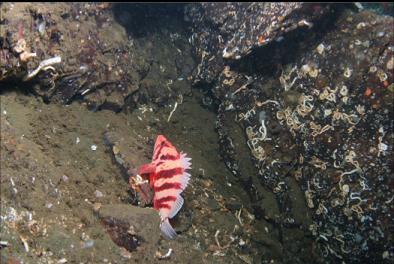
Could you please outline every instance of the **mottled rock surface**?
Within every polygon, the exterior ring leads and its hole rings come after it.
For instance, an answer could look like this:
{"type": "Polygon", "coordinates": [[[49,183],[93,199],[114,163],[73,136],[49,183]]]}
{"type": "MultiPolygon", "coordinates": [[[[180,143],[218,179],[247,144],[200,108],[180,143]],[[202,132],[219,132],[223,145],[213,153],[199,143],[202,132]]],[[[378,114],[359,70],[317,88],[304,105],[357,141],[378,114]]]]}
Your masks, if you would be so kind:
{"type": "Polygon", "coordinates": [[[154,258],[160,236],[160,228],[159,230],[160,218],[158,212],[152,208],[143,208],[122,204],[116,204],[114,205],[107,205],[103,206],[98,210],[98,214],[107,232],[111,238],[118,246],[123,247],[130,251],[136,250],[139,246],[143,247],[146,255],[144,261],[152,262],[154,258]]]}
{"type": "MultiPolygon", "coordinates": [[[[163,6],[150,5],[144,6],[129,4],[125,5],[89,3],[60,3],[55,5],[23,3],[4,3],[0,5],[2,18],[2,30],[0,36],[0,80],[2,90],[16,82],[23,82],[21,87],[40,96],[48,102],[70,103],[75,100],[83,100],[92,110],[109,109],[118,112],[124,109],[134,110],[136,103],[154,102],[162,105],[169,100],[187,92],[187,78],[195,66],[190,54],[190,46],[186,40],[181,17],[174,15],[164,15],[163,6]],[[53,64],[48,68],[42,68],[36,75],[28,77],[44,60],[60,56],[61,62],[53,64]],[[166,24],[169,28],[145,26],[152,17],[159,24],[166,24]],[[142,8],[147,12],[138,12],[142,8]]],[[[182,12],[182,5],[180,11],[174,8],[173,13],[182,12]]]]}

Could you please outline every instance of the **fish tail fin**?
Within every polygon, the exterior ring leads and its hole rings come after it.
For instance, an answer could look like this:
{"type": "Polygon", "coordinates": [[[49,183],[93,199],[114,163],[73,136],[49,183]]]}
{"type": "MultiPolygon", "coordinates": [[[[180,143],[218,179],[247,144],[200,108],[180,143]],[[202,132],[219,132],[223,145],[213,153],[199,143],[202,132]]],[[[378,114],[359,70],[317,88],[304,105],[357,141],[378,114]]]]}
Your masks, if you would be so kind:
{"type": "Polygon", "coordinates": [[[162,231],[166,238],[171,239],[175,238],[177,235],[177,234],[169,222],[168,218],[167,218],[161,222],[160,227],[161,231],[162,231]]]}

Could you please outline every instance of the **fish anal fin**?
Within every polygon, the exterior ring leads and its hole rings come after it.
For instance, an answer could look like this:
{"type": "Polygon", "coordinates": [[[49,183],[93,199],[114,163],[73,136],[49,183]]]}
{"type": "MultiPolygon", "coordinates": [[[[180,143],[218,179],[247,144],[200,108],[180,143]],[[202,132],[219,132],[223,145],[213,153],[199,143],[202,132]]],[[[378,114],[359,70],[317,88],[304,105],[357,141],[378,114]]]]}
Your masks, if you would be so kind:
{"type": "Polygon", "coordinates": [[[161,222],[160,227],[161,231],[162,231],[166,238],[170,239],[174,239],[177,235],[176,231],[174,230],[169,222],[168,218],[167,218],[161,222]]]}
{"type": "Polygon", "coordinates": [[[180,210],[182,207],[184,203],[184,199],[179,195],[178,195],[176,200],[170,212],[169,213],[169,218],[173,218],[180,210]]]}

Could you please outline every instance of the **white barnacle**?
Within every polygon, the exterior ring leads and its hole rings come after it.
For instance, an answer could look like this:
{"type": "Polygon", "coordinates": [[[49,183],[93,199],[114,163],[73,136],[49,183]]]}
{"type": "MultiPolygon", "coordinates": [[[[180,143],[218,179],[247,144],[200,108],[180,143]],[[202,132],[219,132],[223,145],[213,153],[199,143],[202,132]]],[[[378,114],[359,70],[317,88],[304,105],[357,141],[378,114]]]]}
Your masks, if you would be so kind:
{"type": "Polygon", "coordinates": [[[377,76],[381,82],[382,82],[386,81],[388,77],[386,73],[384,71],[380,70],[377,71],[377,76]]]}
{"type": "Polygon", "coordinates": [[[228,59],[232,57],[233,53],[231,53],[227,51],[228,47],[225,47],[222,52],[222,56],[224,59],[228,59]]]}
{"type": "Polygon", "coordinates": [[[377,67],[373,65],[373,66],[370,67],[369,70],[370,73],[375,73],[377,71],[377,67]]]}
{"type": "Polygon", "coordinates": [[[324,43],[323,45],[322,43],[318,45],[316,49],[316,50],[320,55],[323,54],[323,53],[325,49],[324,43]]]}
{"type": "Polygon", "coordinates": [[[357,24],[356,28],[359,29],[366,27],[366,24],[363,22],[361,22],[357,24]]]}
{"type": "Polygon", "coordinates": [[[319,69],[318,68],[314,68],[314,66],[311,71],[308,72],[310,73],[308,73],[310,77],[315,78],[317,77],[319,73],[319,69]]]}
{"type": "Polygon", "coordinates": [[[388,145],[385,144],[381,142],[378,144],[379,154],[383,152],[384,155],[387,150],[388,148],[388,145]]]}
{"type": "Polygon", "coordinates": [[[248,126],[246,129],[246,133],[249,140],[252,140],[255,136],[256,134],[253,130],[254,127],[248,126]]]}
{"type": "Polygon", "coordinates": [[[300,26],[307,26],[309,29],[313,27],[313,23],[311,22],[309,22],[304,19],[298,22],[299,27],[300,26]]]}
{"type": "Polygon", "coordinates": [[[309,73],[311,69],[312,68],[308,65],[310,64],[304,64],[301,68],[301,72],[305,74],[309,73]]]}
{"type": "Polygon", "coordinates": [[[312,191],[306,190],[305,193],[306,200],[307,202],[307,206],[310,208],[314,208],[313,198],[313,194],[312,191]]]}
{"type": "Polygon", "coordinates": [[[347,86],[343,85],[340,90],[340,94],[343,96],[347,96],[348,94],[348,90],[347,86]]]}
{"type": "Polygon", "coordinates": [[[352,70],[348,67],[346,67],[343,75],[347,78],[350,78],[352,74],[352,70]]]}
{"type": "Polygon", "coordinates": [[[347,196],[348,192],[349,194],[350,188],[348,184],[345,184],[340,186],[342,192],[342,196],[347,196]]]}
{"type": "Polygon", "coordinates": [[[332,109],[325,109],[324,112],[324,118],[325,118],[331,115],[332,113],[332,109]]]}
{"type": "Polygon", "coordinates": [[[309,102],[311,102],[313,101],[313,97],[309,95],[308,96],[303,94],[302,94],[299,100],[300,105],[297,105],[296,110],[299,115],[303,117],[305,117],[307,114],[311,112],[313,108],[313,104],[309,102]]]}

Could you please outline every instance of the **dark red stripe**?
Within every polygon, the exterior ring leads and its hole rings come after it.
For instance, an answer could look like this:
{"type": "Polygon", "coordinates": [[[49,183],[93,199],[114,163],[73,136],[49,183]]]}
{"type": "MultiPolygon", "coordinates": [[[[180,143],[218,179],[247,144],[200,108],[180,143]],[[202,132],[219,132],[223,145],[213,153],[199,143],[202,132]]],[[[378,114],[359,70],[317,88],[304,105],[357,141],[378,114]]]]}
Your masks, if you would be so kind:
{"type": "Polygon", "coordinates": [[[175,196],[165,196],[167,197],[163,197],[161,198],[156,200],[156,203],[160,203],[158,204],[171,201],[176,201],[177,197],[175,196]]]}
{"type": "Polygon", "coordinates": [[[162,155],[160,156],[160,160],[176,160],[180,158],[179,155],[180,154],[173,156],[175,155],[167,154],[166,155],[162,155]]]}
{"type": "Polygon", "coordinates": [[[153,160],[156,160],[158,157],[163,147],[167,146],[169,145],[165,142],[167,141],[165,141],[161,142],[161,143],[157,150],[153,160]]]}
{"type": "Polygon", "coordinates": [[[176,160],[180,158],[180,154],[179,154],[176,156],[171,155],[169,154],[165,154],[167,155],[162,155],[159,160],[161,160],[155,164],[157,165],[155,166],[159,166],[164,163],[168,160],[176,160]]]}
{"type": "Polygon", "coordinates": [[[156,208],[166,208],[171,209],[171,207],[168,203],[167,205],[168,202],[176,201],[177,197],[175,196],[166,196],[168,197],[163,197],[159,199],[155,200],[155,204],[156,208]]]}
{"type": "Polygon", "coordinates": [[[154,208],[159,209],[164,208],[171,209],[171,207],[168,203],[167,205],[168,202],[176,201],[177,197],[175,196],[166,196],[168,197],[159,198],[161,199],[154,200],[154,208]]]}
{"type": "Polygon", "coordinates": [[[157,163],[156,164],[157,167],[164,163],[165,163],[165,161],[161,161],[157,163]]]}
{"type": "Polygon", "coordinates": [[[167,204],[156,204],[156,208],[160,209],[164,208],[171,209],[171,206],[167,204]]]}
{"type": "Polygon", "coordinates": [[[165,203],[158,203],[155,199],[154,202],[154,208],[158,210],[164,208],[171,209],[171,206],[165,203]]]}
{"type": "Polygon", "coordinates": [[[175,182],[173,183],[165,183],[160,186],[156,187],[155,188],[155,192],[158,192],[163,190],[172,189],[181,189],[181,184],[179,183],[175,183],[175,182]]]}
{"type": "Polygon", "coordinates": [[[167,178],[172,178],[173,176],[181,174],[183,172],[183,168],[179,167],[177,168],[175,168],[166,170],[162,170],[156,173],[156,177],[157,179],[162,178],[169,179],[167,178]]]}

